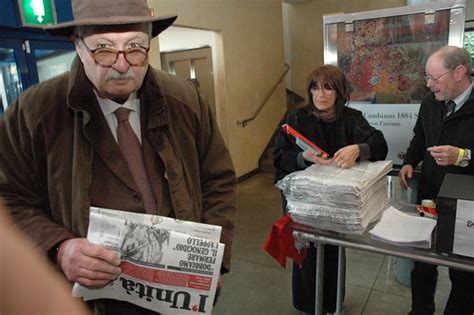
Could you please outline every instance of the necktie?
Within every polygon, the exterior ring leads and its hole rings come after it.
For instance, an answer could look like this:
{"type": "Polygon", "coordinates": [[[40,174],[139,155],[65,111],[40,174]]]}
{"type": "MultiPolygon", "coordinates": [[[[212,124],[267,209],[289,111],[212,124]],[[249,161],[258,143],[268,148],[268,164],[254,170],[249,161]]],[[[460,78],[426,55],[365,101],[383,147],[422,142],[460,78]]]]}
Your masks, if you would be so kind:
{"type": "Polygon", "coordinates": [[[146,213],[155,214],[157,213],[156,204],[146,172],[142,152],[142,147],[129,122],[129,116],[130,110],[126,108],[121,107],[114,112],[118,122],[117,131],[118,145],[123,155],[132,174],[134,180],[142,196],[143,201],[146,213]]]}
{"type": "Polygon", "coordinates": [[[447,102],[445,106],[446,106],[446,117],[450,116],[454,111],[455,107],[455,102],[451,100],[452,101],[447,102]]]}

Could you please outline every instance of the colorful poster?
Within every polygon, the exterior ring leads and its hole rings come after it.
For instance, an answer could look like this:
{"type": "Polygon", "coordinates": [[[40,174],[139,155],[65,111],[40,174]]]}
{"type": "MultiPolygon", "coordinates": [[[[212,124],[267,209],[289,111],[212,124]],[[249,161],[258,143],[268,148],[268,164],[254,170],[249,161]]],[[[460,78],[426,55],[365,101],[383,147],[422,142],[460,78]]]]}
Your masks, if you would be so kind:
{"type": "Polygon", "coordinates": [[[373,103],[394,104],[420,103],[427,90],[424,79],[424,68],[426,60],[431,53],[448,43],[450,16],[450,10],[443,10],[428,14],[423,13],[359,20],[352,23],[337,23],[337,65],[343,69],[353,85],[351,100],[373,103]]]}

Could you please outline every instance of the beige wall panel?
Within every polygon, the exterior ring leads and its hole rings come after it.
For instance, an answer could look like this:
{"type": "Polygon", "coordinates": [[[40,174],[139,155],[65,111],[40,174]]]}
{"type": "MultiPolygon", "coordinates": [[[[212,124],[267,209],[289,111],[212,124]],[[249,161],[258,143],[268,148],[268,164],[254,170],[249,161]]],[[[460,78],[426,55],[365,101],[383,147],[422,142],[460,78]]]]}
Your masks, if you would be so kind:
{"type": "Polygon", "coordinates": [[[235,121],[249,117],[253,113],[282,74],[284,67],[282,19],[282,1],[272,0],[148,0],[157,15],[178,14],[177,25],[218,31],[218,43],[221,49],[217,52],[221,57],[214,66],[218,80],[215,87],[216,93],[216,112],[219,124],[232,156],[238,177],[258,168],[258,160],[286,109],[286,99],[284,83],[280,84],[257,119],[242,128],[237,125],[235,121]]]}
{"type": "Polygon", "coordinates": [[[473,20],[474,20],[474,0],[466,0],[466,21],[473,20]]]}

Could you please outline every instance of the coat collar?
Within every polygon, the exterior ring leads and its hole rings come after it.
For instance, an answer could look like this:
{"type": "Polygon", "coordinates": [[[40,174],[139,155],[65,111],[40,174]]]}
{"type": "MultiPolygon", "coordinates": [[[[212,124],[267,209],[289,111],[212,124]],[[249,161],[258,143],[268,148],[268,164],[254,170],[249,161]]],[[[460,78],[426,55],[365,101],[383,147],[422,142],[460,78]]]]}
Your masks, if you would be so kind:
{"type": "MultiPolygon", "coordinates": [[[[447,116],[446,121],[449,121],[455,118],[459,118],[460,116],[467,115],[473,115],[474,113],[474,88],[466,101],[459,110],[456,111],[448,117],[447,116]]],[[[437,101],[439,108],[445,109],[445,105],[444,102],[437,101]]],[[[443,115],[445,114],[445,110],[443,110],[443,115]]],[[[433,96],[434,98],[434,93],[433,96]]]]}
{"type": "MultiPolygon", "coordinates": [[[[142,87],[138,90],[137,94],[140,100],[141,112],[141,122],[143,131],[157,128],[164,128],[167,124],[167,102],[160,86],[160,80],[153,68],[149,66],[143,82],[142,87]]],[[[71,71],[68,89],[68,106],[74,110],[91,113],[91,106],[99,106],[93,91],[93,85],[88,79],[85,73],[84,68],[78,57],[76,57],[71,67],[71,71]]]]}

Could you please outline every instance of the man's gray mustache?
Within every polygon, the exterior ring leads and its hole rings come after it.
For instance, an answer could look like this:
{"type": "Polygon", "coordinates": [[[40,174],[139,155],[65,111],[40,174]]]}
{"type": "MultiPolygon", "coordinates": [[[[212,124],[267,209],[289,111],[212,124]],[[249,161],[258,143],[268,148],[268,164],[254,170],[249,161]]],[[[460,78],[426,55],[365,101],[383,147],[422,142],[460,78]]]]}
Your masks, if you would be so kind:
{"type": "Polygon", "coordinates": [[[127,69],[129,70],[125,73],[121,73],[115,70],[112,70],[108,72],[105,79],[107,81],[119,79],[135,79],[135,76],[132,70],[131,69],[127,69]]]}

